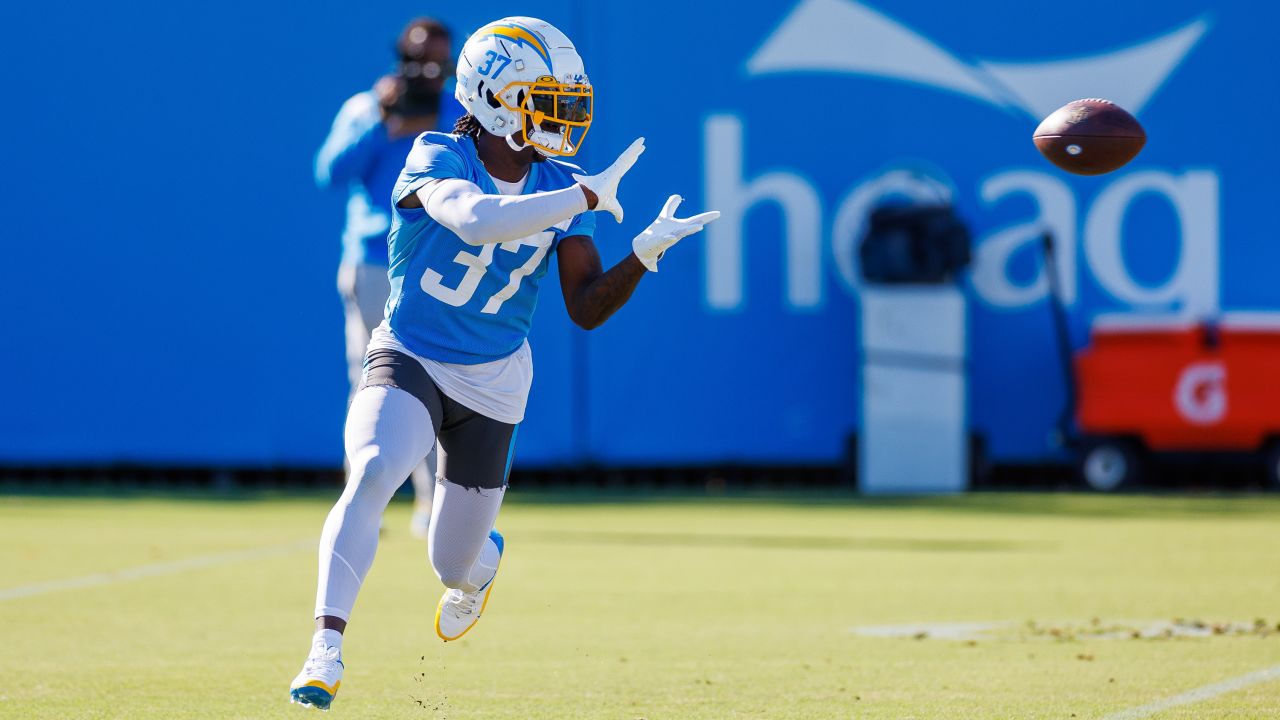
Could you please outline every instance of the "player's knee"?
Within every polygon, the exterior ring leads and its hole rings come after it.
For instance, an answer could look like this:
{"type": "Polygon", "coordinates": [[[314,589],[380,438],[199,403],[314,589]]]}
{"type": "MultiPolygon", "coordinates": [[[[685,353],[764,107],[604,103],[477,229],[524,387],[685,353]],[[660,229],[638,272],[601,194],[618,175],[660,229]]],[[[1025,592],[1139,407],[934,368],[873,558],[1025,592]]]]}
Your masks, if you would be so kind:
{"type": "Polygon", "coordinates": [[[459,589],[467,589],[469,585],[469,575],[471,563],[454,561],[451,562],[433,558],[433,568],[441,582],[448,588],[459,589]]]}

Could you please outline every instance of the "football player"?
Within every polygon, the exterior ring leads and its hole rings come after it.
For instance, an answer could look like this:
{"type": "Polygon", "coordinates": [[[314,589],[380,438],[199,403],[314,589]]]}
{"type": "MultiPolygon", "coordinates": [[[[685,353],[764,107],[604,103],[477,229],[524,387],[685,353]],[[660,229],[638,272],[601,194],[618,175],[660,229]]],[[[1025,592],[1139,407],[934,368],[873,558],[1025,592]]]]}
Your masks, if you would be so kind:
{"type": "Polygon", "coordinates": [[[391,293],[384,322],[375,330],[366,355],[362,385],[349,408],[345,438],[351,477],[325,523],[320,543],[315,635],[303,669],[291,684],[291,700],[323,709],[330,706],[342,678],[342,634],[377,547],[379,518],[401,479],[439,443],[441,453],[428,540],[430,562],[446,589],[436,610],[436,633],[445,642],[462,637],[478,620],[490,594],[503,552],[503,537],[493,528],[507,484],[516,435],[532,379],[531,351],[526,339],[540,284],[555,254],[563,298],[571,319],[586,330],[598,327],[626,302],[645,273],[655,271],[666,250],[720,215],[713,211],[682,219],[674,215],[682,198],[671,195],[656,219],[632,241],[632,254],[605,272],[594,244],[595,212],[608,212],[620,223],[624,212],[617,196],[619,182],[644,150],[643,138],[634,141],[607,170],[592,176],[560,158],[577,154],[592,121],[592,89],[581,58],[568,38],[550,24],[533,18],[512,16],[484,26],[467,40],[458,61],[456,94],[469,113],[458,121],[453,134],[426,132],[417,138],[393,191],[394,213],[389,237],[391,293]]]}

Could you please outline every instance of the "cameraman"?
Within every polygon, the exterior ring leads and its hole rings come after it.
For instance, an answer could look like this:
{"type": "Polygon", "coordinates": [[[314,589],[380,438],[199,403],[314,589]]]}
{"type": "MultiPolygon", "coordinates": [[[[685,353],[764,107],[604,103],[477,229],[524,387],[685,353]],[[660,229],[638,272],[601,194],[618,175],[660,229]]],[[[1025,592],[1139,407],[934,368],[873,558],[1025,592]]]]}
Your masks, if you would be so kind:
{"type": "MultiPolygon", "coordinates": [[[[429,129],[451,132],[455,121],[465,113],[452,94],[453,56],[450,33],[444,25],[431,18],[417,18],[406,25],[396,44],[398,62],[394,72],[379,79],[371,90],[356,94],[343,105],[315,161],[316,184],[321,188],[340,188],[348,191],[342,258],[338,276],[338,288],[344,302],[347,356],[352,394],[356,391],[361,380],[363,360],[372,330],[382,322],[385,304],[389,294],[387,236],[390,226],[392,189],[416,137],[429,129]]],[[[411,473],[417,501],[410,530],[413,535],[426,538],[434,480],[426,462],[411,473]]]]}

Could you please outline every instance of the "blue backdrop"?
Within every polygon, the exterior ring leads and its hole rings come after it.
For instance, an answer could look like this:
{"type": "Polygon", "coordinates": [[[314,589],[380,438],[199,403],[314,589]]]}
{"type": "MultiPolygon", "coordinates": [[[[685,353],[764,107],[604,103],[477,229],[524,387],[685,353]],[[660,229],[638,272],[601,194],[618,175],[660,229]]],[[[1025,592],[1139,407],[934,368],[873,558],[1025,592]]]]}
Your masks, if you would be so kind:
{"type": "Polygon", "coordinates": [[[10,3],[0,9],[3,165],[0,181],[1,376],[0,463],[125,462],[248,465],[337,465],[346,392],[340,304],[334,286],[343,198],[314,189],[310,163],[340,103],[390,68],[390,43],[408,17],[436,13],[461,35],[503,14],[539,14],[575,38],[597,91],[596,120],[581,161],[598,169],[640,134],[650,149],[623,184],[626,224],[603,219],[597,240],[607,264],[618,259],[671,192],[686,196],[686,210],[715,207],[726,214],[713,230],[678,247],[615,319],[589,335],[570,326],[556,292],[544,295],[532,340],[538,374],[517,457],[525,466],[575,463],[834,462],[858,419],[857,271],[852,244],[864,210],[885,191],[917,189],[902,167],[942,180],[975,230],[978,258],[965,284],[971,300],[971,417],[998,461],[1041,460],[1053,454],[1048,432],[1063,400],[1034,237],[1046,225],[1058,233],[1077,338],[1098,312],[1274,309],[1280,244],[1270,242],[1278,151],[1269,124],[1280,115],[1278,6],[1228,0],[1079,0],[1055,20],[1024,2],[922,0],[594,3],[380,3],[375,9],[337,2],[106,5],[72,0],[58,4],[10,3]],[[1029,140],[1038,118],[1070,99],[1106,96],[1133,110],[1148,128],[1149,145],[1131,167],[1101,178],[1068,177],[1042,161],[1029,140]]]}

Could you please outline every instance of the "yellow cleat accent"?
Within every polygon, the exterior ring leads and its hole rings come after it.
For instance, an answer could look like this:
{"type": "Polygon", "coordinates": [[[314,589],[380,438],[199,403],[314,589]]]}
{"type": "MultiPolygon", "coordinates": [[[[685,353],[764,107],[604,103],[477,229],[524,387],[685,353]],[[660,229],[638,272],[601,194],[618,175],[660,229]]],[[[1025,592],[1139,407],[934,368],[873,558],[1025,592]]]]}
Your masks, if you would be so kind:
{"type": "Polygon", "coordinates": [[[442,596],[437,606],[437,610],[435,616],[435,628],[438,637],[446,642],[457,640],[466,634],[478,621],[486,608],[489,597],[496,579],[489,582],[484,592],[484,597],[479,611],[469,625],[456,635],[451,637],[445,635],[441,628],[441,614],[445,600],[448,596],[448,593],[442,596]]]}
{"type": "Polygon", "coordinates": [[[341,681],[336,682],[332,687],[319,680],[313,680],[303,684],[301,687],[317,687],[324,690],[332,695],[336,695],[337,692],[341,684],[341,681]]]}

